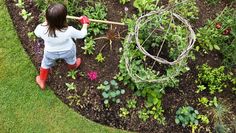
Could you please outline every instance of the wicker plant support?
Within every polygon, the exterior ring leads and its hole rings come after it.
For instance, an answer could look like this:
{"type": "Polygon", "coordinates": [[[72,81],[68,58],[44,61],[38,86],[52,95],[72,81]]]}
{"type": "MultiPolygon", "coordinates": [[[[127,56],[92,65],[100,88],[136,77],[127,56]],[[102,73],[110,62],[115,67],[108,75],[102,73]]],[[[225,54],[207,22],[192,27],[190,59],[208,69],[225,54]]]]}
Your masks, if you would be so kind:
{"type": "MultiPolygon", "coordinates": [[[[160,52],[160,51],[156,54],[158,55],[152,55],[145,50],[140,43],[139,40],[138,35],[139,37],[139,30],[141,26],[141,20],[146,18],[147,17],[152,15],[156,15],[161,14],[167,10],[161,9],[157,11],[152,11],[149,13],[145,15],[140,17],[136,22],[135,31],[135,33],[131,34],[128,35],[125,40],[127,41],[127,44],[131,44],[134,38],[138,49],[145,55],[160,63],[177,66],[178,65],[185,65],[185,61],[183,61],[193,47],[196,40],[196,36],[191,26],[188,22],[188,21],[183,18],[180,16],[174,13],[171,14],[174,16],[170,16],[176,18],[186,25],[190,33],[186,39],[188,39],[188,45],[185,50],[184,49],[180,55],[179,55],[177,59],[173,61],[169,61],[158,56],[160,52]]],[[[177,76],[181,74],[181,70],[178,70],[178,67],[176,67],[176,70],[170,75],[169,76],[165,75],[159,75],[159,73],[156,73],[157,77],[156,79],[145,79],[134,72],[133,71],[130,65],[132,63],[133,57],[129,57],[129,56],[125,54],[126,52],[124,51],[124,55],[123,55],[125,59],[126,71],[127,69],[128,74],[135,83],[162,83],[168,81],[173,81],[173,79],[177,76]]],[[[129,50],[128,49],[128,45],[124,45],[124,50],[129,50]]],[[[146,24],[149,20],[145,20],[144,24],[145,23],[146,24]]]]}
{"type": "Polygon", "coordinates": [[[184,49],[180,55],[179,55],[177,59],[173,61],[169,61],[160,57],[157,55],[152,55],[145,50],[140,43],[139,40],[138,35],[139,37],[139,30],[141,26],[141,21],[147,17],[149,16],[162,14],[162,13],[167,10],[161,9],[157,11],[151,11],[150,13],[146,14],[143,16],[139,17],[137,21],[136,20],[135,33],[135,37],[136,43],[138,47],[139,50],[145,55],[160,63],[172,65],[174,65],[178,63],[187,56],[189,52],[193,47],[196,40],[196,36],[191,26],[186,19],[185,19],[178,15],[174,13],[172,13],[174,17],[181,21],[184,25],[185,24],[189,31],[189,35],[187,39],[188,39],[188,45],[185,50],[184,49]]]}

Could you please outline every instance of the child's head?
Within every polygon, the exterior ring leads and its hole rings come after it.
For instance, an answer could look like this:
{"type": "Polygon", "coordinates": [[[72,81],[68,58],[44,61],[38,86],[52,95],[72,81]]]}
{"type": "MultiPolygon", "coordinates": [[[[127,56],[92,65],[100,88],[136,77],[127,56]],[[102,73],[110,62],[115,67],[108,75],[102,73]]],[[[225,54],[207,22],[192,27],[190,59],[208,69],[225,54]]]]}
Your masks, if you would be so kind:
{"type": "Polygon", "coordinates": [[[67,27],[66,17],[67,15],[67,10],[65,5],[57,3],[53,3],[55,4],[52,4],[48,7],[46,11],[46,15],[47,25],[49,26],[48,30],[49,36],[56,37],[55,30],[61,30],[67,27]]]}

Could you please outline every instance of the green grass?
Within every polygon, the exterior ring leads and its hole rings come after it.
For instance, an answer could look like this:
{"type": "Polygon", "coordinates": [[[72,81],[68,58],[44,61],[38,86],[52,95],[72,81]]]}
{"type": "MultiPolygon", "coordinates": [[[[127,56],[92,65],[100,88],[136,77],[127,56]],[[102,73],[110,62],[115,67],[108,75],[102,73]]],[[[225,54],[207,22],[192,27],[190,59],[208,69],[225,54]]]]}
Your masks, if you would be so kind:
{"type": "Polygon", "coordinates": [[[103,133],[110,132],[114,133],[125,132],[123,131],[107,127],[100,125],[88,120],[77,113],[70,109],[65,105],[48,89],[42,92],[36,84],[35,79],[37,72],[35,68],[32,64],[29,58],[23,49],[18,38],[10,18],[3,0],[0,0],[0,46],[0,133],[103,133]]]}

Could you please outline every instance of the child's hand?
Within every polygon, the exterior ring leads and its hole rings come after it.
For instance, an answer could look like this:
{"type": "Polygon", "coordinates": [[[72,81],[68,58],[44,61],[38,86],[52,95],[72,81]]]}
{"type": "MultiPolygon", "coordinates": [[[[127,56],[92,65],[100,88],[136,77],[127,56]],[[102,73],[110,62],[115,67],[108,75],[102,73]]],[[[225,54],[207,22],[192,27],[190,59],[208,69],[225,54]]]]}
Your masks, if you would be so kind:
{"type": "Polygon", "coordinates": [[[84,16],[81,16],[79,21],[81,21],[79,22],[83,25],[84,24],[88,24],[89,26],[90,22],[91,21],[87,18],[89,17],[84,16]]]}

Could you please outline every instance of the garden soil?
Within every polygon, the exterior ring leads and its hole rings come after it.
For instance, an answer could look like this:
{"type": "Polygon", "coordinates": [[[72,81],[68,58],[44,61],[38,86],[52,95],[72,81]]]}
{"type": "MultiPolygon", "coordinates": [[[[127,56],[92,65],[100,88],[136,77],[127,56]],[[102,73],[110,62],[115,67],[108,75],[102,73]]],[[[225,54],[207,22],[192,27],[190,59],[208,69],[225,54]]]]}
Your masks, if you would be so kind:
{"type": "MultiPolygon", "coordinates": [[[[82,58],[82,63],[78,70],[79,70],[76,81],[67,76],[67,66],[65,62],[61,60],[58,60],[56,65],[50,71],[50,75],[47,83],[59,99],[77,112],[91,120],[102,124],[121,129],[129,130],[129,131],[161,133],[188,133],[192,130],[175,124],[175,112],[180,106],[187,105],[193,106],[193,107],[198,109],[203,114],[210,111],[199,105],[197,99],[202,96],[211,97],[209,93],[203,93],[199,94],[195,93],[196,89],[195,81],[197,77],[197,73],[196,66],[206,63],[214,67],[220,66],[222,56],[218,53],[214,51],[208,54],[202,54],[196,53],[196,61],[190,60],[188,65],[192,69],[179,77],[180,81],[179,88],[167,88],[162,100],[162,104],[166,121],[165,125],[158,124],[155,119],[149,119],[145,122],[141,121],[138,117],[137,111],[140,110],[140,106],[130,111],[130,116],[125,119],[118,116],[119,108],[124,106],[125,100],[133,97],[134,92],[124,85],[122,87],[126,88],[126,93],[120,98],[123,103],[111,105],[110,108],[106,108],[103,103],[101,93],[96,87],[105,80],[110,80],[119,72],[118,65],[121,54],[118,50],[122,47],[121,44],[122,39],[114,39],[112,42],[112,48],[111,48],[107,39],[100,39],[96,41],[96,49],[93,55],[84,55],[81,48],[83,45],[83,40],[77,40],[77,57],[82,58]],[[68,101],[68,96],[74,95],[74,93],[67,90],[65,83],[70,83],[75,82],[79,99],[74,99],[75,101],[79,100],[79,104],[77,106],[75,102],[68,101]],[[94,81],[91,81],[87,78],[86,73],[92,71],[98,71],[98,79],[94,81]],[[97,54],[99,53],[104,45],[102,52],[105,57],[105,63],[98,63],[95,59],[97,54]]],[[[38,70],[42,59],[43,47],[38,47],[38,53],[36,47],[37,43],[27,35],[28,32],[32,32],[39,22],[39,17],[40,12],[36,8],[35,4],[30,1],[25,1],[26,10],[31,12],[34,17],[32,21],[27,24],[19,14],[21,10],[15,6],[15,2],[12,0],[5,0],[10,14],[22,44],[25,50],[28,54],[32,62],[38,70]]],[[[210,18],[215,18],[217,13],[223,10],[228,3],[227,0],[215,6],[208,6],[204,2],[204,0],[197,0],[197,5],[200,10],[199,19],[192,23],[194,29],[204,26],[205,22],[210,18]]],[[[113,21],[120,21],[126,14],[130,15],[137,12],[133,7],[132,4],[127,4],[123,5],[119,4],[118,0],[110,0],[103,2],[108,7],[108,14],[107,19],[113,21]],[[124,9],[125,7],[129,10],[128,11],[124,9]]],[[[227,115],[236,114],[236,99],[231,90],[224,89],[226,90],[216,96],[229,105],[231,112],[227,115]]],[[[125,37],[127,26],[121,26],[113,25],[110,29],[105,32],[109,33],[112,32],[116,34],[121,33],[121,37],[125,37]]],[[[203,128],[213,130],[213,121],[210,117],[210,124],[203,128]]],[[[144,105],[142,97],[137,99],[139,105],[144,105]]],[[[167,0],[161,0],[161,4],[164,5],[168,4],[167,0]]],[[[199,132],[207,132],[206,130],[202,130],[199,127],[199,132]]],[[[99,37],[106,36],[106,34],[98,36],[99,37]]]]}

